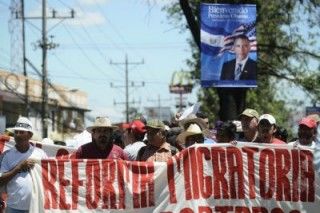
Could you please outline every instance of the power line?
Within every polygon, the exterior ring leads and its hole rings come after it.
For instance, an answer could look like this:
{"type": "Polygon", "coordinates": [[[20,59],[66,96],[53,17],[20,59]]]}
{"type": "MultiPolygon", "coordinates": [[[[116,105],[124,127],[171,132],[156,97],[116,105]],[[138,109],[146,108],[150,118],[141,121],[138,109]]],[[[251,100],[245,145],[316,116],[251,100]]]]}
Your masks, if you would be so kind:
{"type": "MultiPolygon", "coordinates": [[[[96,7],[105,18],[107,20],[108,24],[112,30],[116,33],[117,37],[120,38],[127,47],[130,48],[131,45],[129,44],[128,43],[124,37],[116,27],[109,19],[104,12],[103,13],[102,7],[96,7]]],[[[113,43],[112,37],[111,39],[99,25],[94,27],[96,28],[95,29],[99,30],[100,33],[104,35],[105,38],[108,38],[108,41],[111,41],[112,45],[113,45],[118,49],[124,52],[125,52],[124,47],[117,45],[114,41],[113,43]]],[[[97,45],[95,41],[93,45],[95,50],[98,50],[100,45],[101,44],[97,45]]],[[[80,5],[78,1],[77,0],[77,4],[84,14],[85,12],[84,8],[80,5]]],[[[144,77],[139,71],[136,75],[141,77],[139,78],[145,79],[145,75],[144,77]]],[[[144,90],[147,94],[148,95],[150,96],[150,90],[144,90]]],[[[134,55],[140,54],[135,51],[136,54],[134,55]]],[[[153,66],[152,69],[154,68],[153,66]]],[[[91,37],[90,35],[89,37],[91,37]]],[[[91,38],[90,40],[92,40],[91,38]]],[[[79,44],[78,46],[80,46],[79,44]]]]}
{"type": "Polygon", "coordinates": [[[26,61],[27,59],[25,55],[25,31],[24,27],[25,19],[42,19],[42,40],[38,42],[38,46],[41,47],[42,51],[42,97],[41,115],[42,127],[42,138],[46,138],[48,134],[48,124],[47,120],[49,116],[48,113],[49,109],[48,102],[48,81],[47,58],[47,50],[54,48],[58,45],[52,42],[48,42],[47,33],[47,18],[54,19],[58,19],[62,20],[70,18],[74,18],[74,12],[72,9],[70,12],[70,16],[57,16],[55,10],[52,10],[52,16],[47,16],[47,0],[42,0],[42,17],[34,16],[25,17],[24,12],[24,0],[21,0],[21,10],[14,11],[17,19],[22,19],[22,23],[23,45],[23,56],[24,74],[26,78],[26,109],[28,110],[28,84],[26,68],[26,61]]]}
{"type": "MultiPolygon", "coordinates": [[[[119,46],[115,43],[114,43],[112,38],[106,34],[104,30],[102,30],[99,26],[97,27],[96,27],[104,36],[108,38],[115,47],[120,49],[125,55],[126,53],[125,49],[119,46]]],[[[101,8],[96,6],[97,8],[104,17],[108,22],[110,24],[111,28],[114,28],[112,23],[110,23],[110,22],[104,13],[101,8]]],[[[77,0],[77,4],[79,7],[83,12],[85,11],[79,2],[77,0]]],[[[123,36],[119,34],[119,37],[121,37],[123,36]]]]}
{"type": "MultiPolygon", "coordinates": [[[[167,42],[169,43],[144,43],[131,45],[130,47],[126,47],[126,49],[170,49],[183,48],[187,47],[185,44],[181,43],[182,44],[177,43],[173,43],[167,42]]],[[[85,48],[88,49],[96,49],[96,46],[99,45],[100,47],[112,49],[118,49],[118,47],[115,47],[111,44],[101,43],[95,44],[89,43],[85,43],[83,44],[79,44],[80,46],[85,48]]],[[[61,45],[61,48],[66,49],[71,49],[75,48],[75,47],[69,44],[65,44],[61,45]]],[[[119,44],[117,45],[121,46],[124,44],[119,44]]]]}
{"type": "Polygon", "coordinates": [[[78,47],[81,52],[92,66],[96,68],[95,70],[100,72],[101,74],[105,76],[110,77],[106,72],[102,71],[100,67],[95,63],[94,63],[85,51],[80,46],[77,42],[72,34],[68,28],[64,25],[63,24],[65,31],[66,29],[66,31],[70,36],[73,41],[78,47]]]}
{"type": "MultiPolygon", "coordinates": [[[[127,54],[125,57],[125,62],[119,62],[115,63],[111,61],[110,64],[113,65],[125,65],[125,86],[114,86],[111,84],[112,87],[125,87],[126,94],[126,98],[125,102],[119,103],[118,104],[125,104],[126,108],[126,121],[128,124],[129,120],[129,85],[129,73],[128,66],[131,65],[139,65],[144,64],[144,63],[143,59],[141,62],[129,62],[128,59],[127,54]]],[[[131,87],[136,87],[139,85],[136,85],[132,84],[131,87]]],[[[141,86],[144,86],[144,82],[143,81],[141,86]]],[[[116,102],[114,103],[117,104],[116,102]]]]}
{"type": "MultiPolygon", "coordinates": [[[[99,46],[101,45],[96,45],[96,43],[94,39],[92,38],[90,34],[86,29],[80,21],[80,25],[82,29],[85,33],[89,39],[94,45],[95,46],[94,48],[97,52],[98,50],[99,55],[103,57],[104,61],[105,59],[105,57],[110,58],[109,56],[102,52],[99,46]]],[[[125,52],[125,50],[119,46],[115,43],[114,43],[112,38],[105,33],[104,30],[103,31],[99,25],[97,26],[99,27],[94,27],[99,30],[101,34],[103,34],[105,38],[109,38],[107,39],[116,47],[114,48],[120,49],[124,54],[125,52]]],[[[79,7],[83,14],[86,14],[85,10],[83,8],[79,2],[77,0],[76,2],[78,7],[79,7]]],[[[119,73],[118,71],[117,74],[119,73]]],[[[122,77],[124,77],[123,75],[122,77]]]]}

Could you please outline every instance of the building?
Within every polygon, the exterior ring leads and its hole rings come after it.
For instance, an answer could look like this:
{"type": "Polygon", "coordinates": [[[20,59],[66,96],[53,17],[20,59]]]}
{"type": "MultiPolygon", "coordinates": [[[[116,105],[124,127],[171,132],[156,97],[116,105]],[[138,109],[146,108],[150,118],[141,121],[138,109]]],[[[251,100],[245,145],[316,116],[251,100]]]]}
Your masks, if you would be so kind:
{"type": "MultiPolygon", "coordinates": [[[[76,89],[70,89],[64,86],[55,84],[49,84],[48,89],[49,118],[48,123],[48,136],[55,140],[63,140],[70,135],[83,130],[84,126],[85,114],[88,111],[87,94],[83,91],[76,89]]],[[[14,126],[16,121],[20,115],[24,115],[26,107],[25,102],[25,76],[0,69],[0,112],[1,120],[0,131],[3,132],[5,128],[14,126]]],[[[29,77],[28,80],[29,87],[28,92],[29,106],[29,116],[34,126],[37,135],[41,136],[42,125],[41,121],[42,89],[42,82],[37,79],[33,79],[29,77]]]]}
{"type": "Polygon", "coordinates": [[[148,120],[151,119],[157,119],[162,120],[171,121],[172,117],[173,117],[173,113],[171,111],[170,107],[145,107],[145,113],[148,120]]]}

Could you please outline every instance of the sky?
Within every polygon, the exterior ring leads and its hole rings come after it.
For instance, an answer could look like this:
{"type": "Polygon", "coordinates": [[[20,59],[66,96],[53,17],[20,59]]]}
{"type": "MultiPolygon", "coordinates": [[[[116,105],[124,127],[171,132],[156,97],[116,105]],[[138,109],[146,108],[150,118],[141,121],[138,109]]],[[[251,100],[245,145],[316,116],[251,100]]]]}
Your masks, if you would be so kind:
{"type": "MultiPolygon", "coordinates": [[[[138,103],[133,105],[141,111],[146,107],[159,105],[155,100],[160,96],[162,106],[170,106],[173,112],[176,112],[175,105],[177,96],[169,93],[169,85],[173,71],[188,70],[186,60],[190,55],[190,48],[186,40],[190,35],[189,31],[182,33],[169,22],[166,11],[162,11],[162,7],[172,1],[166,0],[159,1],[148,0],[47,0],[48,16],[54,8],[57,12],[57,16],[70,16],[70,10],[75,9],[75,19],[58,20],[48,19],[48,38],[59,45],[57,47],[48,51],[48,74],[50,82],[63,85],[73,89],[77,89],[87,92],[88,98],[88,108],[93,111],[89,113],[92,117],[101,116],[109,116],[113,122],[120,122],[125,120],[125,104],[117,104],[125,101],[125,66],[111,64],[110,60],[114,63],[124,63],[127,54],[129,63],[145,63],[129,65],[129,82],[133,81],[136,86],[146,82],[144,87],[129,88],[129,100],[138,103]],[[114,87],[109,86],[112,82],[114,87]]],[[[22,49],[11,46],[11,36],[20,34],[17,28],[14,33],[10,33],[17,25],[17,20],[10,20],[10,0],[0,0],[0,23],[1,27],[0,40],[0,68],[10,69],[12,63],[9,56],[22,49]]],[[[41,49],[36,47],[37,42],[41,39],[41,20],[30,19],[26,20],[26,57],[41,71],[41,49]]],[[[29,0],[25,2],[25,17],[41,16],[41,0],[29,0]]],[[[39,77],[29,66],[27,74],[37,79],[39,77]]],[[[187,102],[196,102],[195,92],[187,97],[187,102]]],[[[22,69],[14,71],[22,74],[22,69]]]]}
{"type": "MultiPolygon", "coordinates": [[[[186,59],[190,57],[191,51],[186,39],[191,37],[189,30],[181,33],[179,29],[171,24],[166,12],[162,10],[163,6],[176,0],[47,0],[48,17],[54,8],[57,12],[57,16],[70,16],[70,10],[75,9],[75,19],[56,20],[48,19],[48,34],[49,40],[57,44],[57,47],[48,51],[48,70],[50,82],[64,85],[71,89],[76,89],[87,92],[88,98],[89,117],[104,116],[109,116],[113,122],[121,122],[125,120],[124,110],[125,92],[124,88],[125,80],[125,65],[111,65],[110,60],[114,63],[124,63],[127,54],[129,63],[145,62],[142,64],[129,66],[129,82],[138,85],[145,81],[145,87],[129,88],[129,100],[137,102],[133,106],[143,112],[144,107],[158,106],[157,100],[160,95],[162,107],[170,106],[173,113],[177,111],[175,107],[178,96],[169,93],[169,84],[174,71],[189,70],[186,64],[186,59]],[[114,87],[109,86],[112,82],[114,87]]],[[[9,70],[13,67],[10,59],[16,59],[21,50],[20,42],[11,42],[11,39],[20,34],[17,27],[17,19],[11,19],[9,8],[11,0],[0,0],[0,68],[9,70]]],[[[29,19],[26,23],[26,57],[41,71],[41,49],[36,45],[41,38],[41,20],[29,19]]],[[[304,107],[312,104],[305,98],[305,94],[295,87],[291,88],[288,84],[284,84],[286,89],[287,97],[301,100],[301,104],[295,106],[293,111],[299,111],[304,112],[304,107]]],[[[41,0],[25,0],[26,12],[26,17],[41,16],[41,0]]],[[[196,94],[199,86],[187,98],[187,102],[193,103],[197,101],[196,94]]],[[[28,66],[28,75],[34,78],[40,77],[28,66]]],[[[23,69],[13,71],[21,74],[23,69]]],[[[282,87],[279,91],[284,91],[282,87]]]]}

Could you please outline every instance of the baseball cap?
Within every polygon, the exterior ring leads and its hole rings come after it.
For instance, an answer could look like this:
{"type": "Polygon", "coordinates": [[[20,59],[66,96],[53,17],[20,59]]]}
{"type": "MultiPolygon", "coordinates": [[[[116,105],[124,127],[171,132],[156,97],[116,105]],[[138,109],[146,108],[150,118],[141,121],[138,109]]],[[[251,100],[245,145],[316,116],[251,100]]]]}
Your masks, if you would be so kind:
{"type": "Polygon", "coordinates": [[[250,117],[257,117],[255,118],[259,119],[259,114],[256,110],[248,108],[244,110],[239,116],[240,117],[243,115],[250,117]]]}
{"type": "Polygon", "coordinates": [[[270,114],[264,114],[260,116],[259,119],[259,124],[260,122],[260,121],[265,120],[267,120],[270,124],[274,125],[272,124],[276,124],[276,121],[274,117],[270,114]]]}
{"type": "Polygon", "coordinates": [[[320,116],[317,114],[311,114],[306,117],[312,119],[317,123],[318,122],[320,122],[320,116]]]}
{"type": "Polygon", "coordinates": [[[162,121],[155,119],[153,120],[149,120],[147,123],[146,127],[148,128],[159,129],[163,129],[163,130],[165,129],[165,125],[162,121]]]}
{"type": "Polygon", "coordinates": [[[130,123],[122,123],[120,126],[121,129],[129,129],[130,127],[130,123]]]}
{"type": "Polygon", "coordinates": [[[302,118],[299,123],[299,125],[304,125],[310,128],[315,128],[317,126],[316,121],[311,118],[307,117],[303,118],[302,118]]]}
{"type": "Polygon", "coordinates": [[[140,120],[133,120],[130,124],[129,129],[130,127],[131,131],[135,132],[136,133],[145,133],[146,131],[145,124],[140,120]]]}

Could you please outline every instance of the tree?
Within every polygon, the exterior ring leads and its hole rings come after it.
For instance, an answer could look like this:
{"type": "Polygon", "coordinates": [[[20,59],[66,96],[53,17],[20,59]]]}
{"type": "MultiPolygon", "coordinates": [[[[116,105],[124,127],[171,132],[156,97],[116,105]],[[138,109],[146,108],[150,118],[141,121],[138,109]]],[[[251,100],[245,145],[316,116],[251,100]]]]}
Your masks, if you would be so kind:
{"type": "MultiPolygon", "coordinates": [[[[320,57],[319,53],[319,43],[316,39],[319,34],[320,4],[319,0],[299,1],[292,0],[276,1],[266,1],[262,0],[242,1],[230,0],[218,1],[207,1],[205,2],[224,3],[249,3],[256,4],[258,13],[257,18],[257,28],[258,52],[259,56],[258,65],[258,88],[248,90],[246,97],[246,106],[257,109],[259,112],[268,113],[273,113],[281,125],[288,125],[289,112],[287,107],[287,103],[276,97],[278,81],[285,81],[287,86],[296,86],[302,88],[313,100],[319,100],[320,96],[320,84],[319,61],[320,57]]],[[[183,31],[188,30],[192,30],[193,39],[189,40],[192,51],[191,56],[187,61],[195,79],[200,79],[200,51],[198,47],[200,46],[199,33],[199,12],[200,0],[180,0],[180,2],[172,3],[164,8],[167,12],[171,22],[183,31]],[[184,23],[184,18],[186,18],[188,24],[184,23]]],[[[218,111],[220,110],[217,90],[213,88],[201,89],[198,96],[202,106],[202,110],[206,112],[211,118],[217,119],[218,111]]]]}

